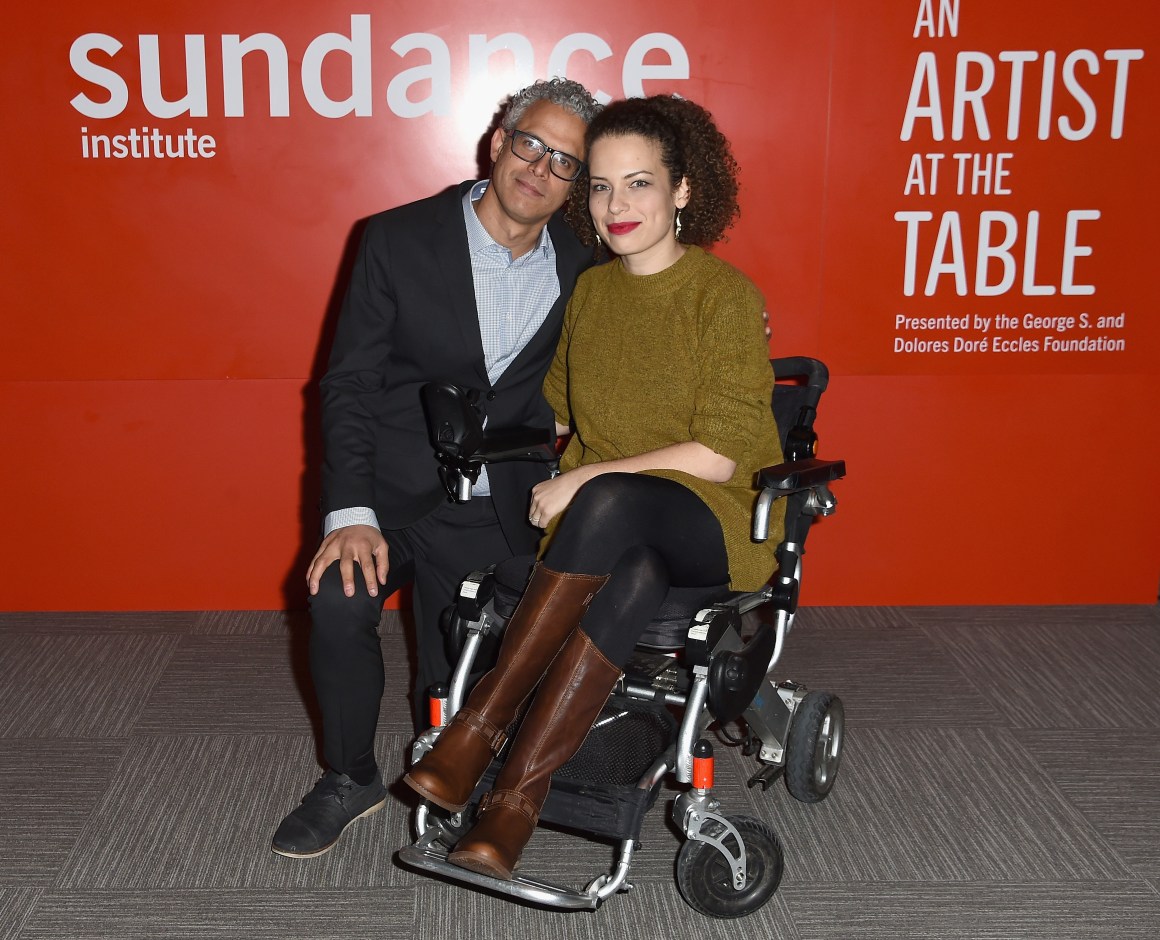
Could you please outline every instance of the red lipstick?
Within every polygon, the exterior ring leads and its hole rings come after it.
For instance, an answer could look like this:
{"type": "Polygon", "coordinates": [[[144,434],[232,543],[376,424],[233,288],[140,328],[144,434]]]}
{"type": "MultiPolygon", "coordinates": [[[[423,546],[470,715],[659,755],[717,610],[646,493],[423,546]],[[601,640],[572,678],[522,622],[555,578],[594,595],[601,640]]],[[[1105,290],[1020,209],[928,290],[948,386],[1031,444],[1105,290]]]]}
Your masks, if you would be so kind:
{"type": "Polygon", "coordinates": [[[610,234],[615,235],[621,235],[629,233],[639,226],[642,223],[633,221],[635,222],[622,222],[610,223],[607,228],[610,234]]]}

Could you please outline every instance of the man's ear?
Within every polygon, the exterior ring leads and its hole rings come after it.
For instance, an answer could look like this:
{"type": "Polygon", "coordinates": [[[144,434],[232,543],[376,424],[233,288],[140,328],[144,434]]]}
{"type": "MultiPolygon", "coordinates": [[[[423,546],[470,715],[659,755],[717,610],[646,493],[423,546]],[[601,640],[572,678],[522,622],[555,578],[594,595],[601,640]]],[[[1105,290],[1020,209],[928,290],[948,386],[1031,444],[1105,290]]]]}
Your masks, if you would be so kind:
{"type": "Polygon", "coordinates": [[[490,158],[493,164],[497,161],[499,155],[503,147],[505,137],[505,133],[502,126],[496,128],[492,136],[490,148],[490,158]]]}

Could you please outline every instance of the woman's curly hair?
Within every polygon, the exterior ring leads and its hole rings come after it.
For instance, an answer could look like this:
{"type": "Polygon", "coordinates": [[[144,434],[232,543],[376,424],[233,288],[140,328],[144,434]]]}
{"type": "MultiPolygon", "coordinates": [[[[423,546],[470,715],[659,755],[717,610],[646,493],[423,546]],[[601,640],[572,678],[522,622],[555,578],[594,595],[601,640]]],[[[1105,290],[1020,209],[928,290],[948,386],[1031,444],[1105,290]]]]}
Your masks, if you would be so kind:
{"type": "MultiPolygon", "coordinates": [[[[707,110],[687,99],[664,94],[645,98],[632,98],[608,104],[592,121],[585,136],[589,155],[594,143],[603,137],[638,135],[659,144],[663,163],[674,188],[686,177],[690,186],[690,201],[681,210],[680,242],[708,248],[720,240],[739,215],[737,174],[738,166],[728,141],[716,126],[707,110]]],[[[565,214],[583,244],[594,245],[597,239],[588,209],[589,179],[587,165],[570,192],[565,214]]]]}

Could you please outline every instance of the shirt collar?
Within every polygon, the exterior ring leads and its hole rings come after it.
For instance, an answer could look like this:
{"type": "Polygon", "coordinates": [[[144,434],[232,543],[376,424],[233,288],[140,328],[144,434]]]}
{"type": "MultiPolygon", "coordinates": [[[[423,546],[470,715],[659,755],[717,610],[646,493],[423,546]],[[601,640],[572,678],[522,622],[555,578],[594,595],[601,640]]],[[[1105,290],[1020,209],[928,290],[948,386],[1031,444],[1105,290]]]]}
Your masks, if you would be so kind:
{"type": "MultiPolygon", "coordinates": [[[[473,185],[463,197],[463,207],[470,254],[474,255],[481,252],[503,252],[511,260],[510,250],[496,242],[487,231],[477,216],[473,206],[484,194],[489,184],[489,180],[480,180],[473,185]]],[[[530,254],[539,253],[545,261],[554,259],[554,247],[546,224],[541,232],[536,246],[530,254]]]]}

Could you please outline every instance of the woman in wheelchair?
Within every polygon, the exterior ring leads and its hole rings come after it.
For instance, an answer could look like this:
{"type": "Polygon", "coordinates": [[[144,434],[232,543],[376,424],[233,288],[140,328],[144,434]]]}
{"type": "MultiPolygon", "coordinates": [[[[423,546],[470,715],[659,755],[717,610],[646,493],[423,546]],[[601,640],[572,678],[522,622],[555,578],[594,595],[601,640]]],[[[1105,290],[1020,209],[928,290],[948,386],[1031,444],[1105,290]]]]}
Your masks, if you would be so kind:
{"type": "Polygon", "coordinates": [[[734,590],[757,590],[773,573],[778,532],[761,544],[749,540],[757,469],[782,461],[778,436],[770,407],[773,379],[764,342],[761,294],[741,272],[703,250],[720,240],[737,215],[737,162],[707,111],[685,99],[659,96],[612,103],[593,121],[588,132],[589,172],[576,184],[569,207],[570,220],[589,244],[605,243],[615,259],[582,274],[569,305],[560,342],[544,388],[561,433],[574,432],[561,460],[561,475],[533,488],[529,519],[547,531],[528,588],[505,631],[497,664],[479,683],[434,746],[404,779],[420,795],[454,813],[465,807],[523,704],[538,686],[492,790],[481,801],[479,819],[448,857],[458,866],[509,879],[547,798],[551,775],[578,750],[669,586],[698,587],[729,582],[734,590]]]}

